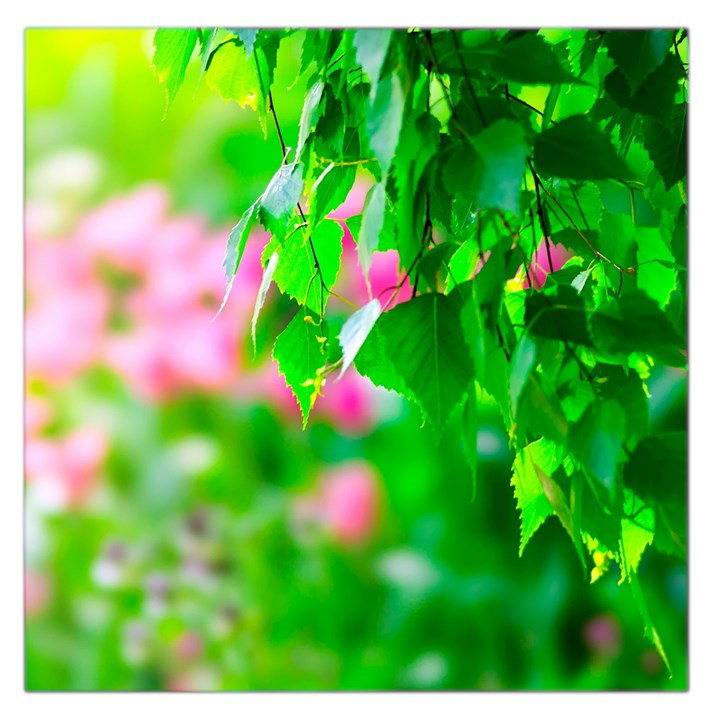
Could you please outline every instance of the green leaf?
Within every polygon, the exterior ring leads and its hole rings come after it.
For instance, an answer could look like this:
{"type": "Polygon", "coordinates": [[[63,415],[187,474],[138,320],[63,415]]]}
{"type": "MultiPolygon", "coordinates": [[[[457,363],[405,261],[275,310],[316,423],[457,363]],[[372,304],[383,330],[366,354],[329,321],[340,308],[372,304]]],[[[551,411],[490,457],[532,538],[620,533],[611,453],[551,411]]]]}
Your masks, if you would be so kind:
{"type": "Polygon", "coordinates": [[[608,75],[605,81],[605,88],[617,105],[633,112],[654,117],[661,121],[665,121],[670,115],[675,103],[675,96],[678,85],[678,80],[683,76],[682,67],[678,58],[673,54],[668,54],[661,65],[648,76],[637,89],[634,93],[621,73],[618,69],[608,75]]]}
{"type": "Polygon", "coordinates": [[[594,479],[604,487],[612,504],[618,495],[617,477],[622,447],[626,434],[626,418],[622,404],[615,400],[598,400],[587,408],[578,422],[570,428],[569,447],[573,454],[583,465],[594,479]]]}
{"type": "Polygon", "coordinates": [[[541,175],[580,180],[589,180],[609,178],[618,179],[629,179],[630,172],[626,164],[619,156],[609,137],[600,130],[599,126],[584,115],[576,115],[565,119],[539,134],[535,141],[534,155],[537,170],[541,175]]]}
{"type": "Polygon", "coordinates": [[[375,97],[381,72],[393,34],[392,29],[359,29],[355,32],[353,43],[356,49],[356,57],[369,79],[371,88],[370,95],[371,102],[375,97]]]}
{"type": "Polygon", "coordinates": [[[398,142],[402,125],[404,104],[404,95],[399,77],[394,73],[381,79],[378,84],[376,96],[369,106],[366,129],[370,145],[378,161],[383,174],[386,175],[392,162],[398,142]]]}
{"type": "Polygon", "coordinates": [[[403,379],[398,373],[387,352],[383,328],[389,313],[383,313],[376,322],[373,328],[360,348],[355,358],[355,366],[358,372],[369,379],[376,385],[404,396],[410,400],[414,400],[412,392],[408,390],[403,379]]]}
{"type": "Polygon", "coordinates": [[[481,208],[493,207],[504,209],[517,214],[519,210],[519,198],[528,150],[524,131],[518,122],[507,120],[498,120],[472,139],[472,144],[479,157],[479,183],[473,187],[476,204],[481,208]]]}
{"type": "Polygon", "coordinates": [[[635,92],[646,77],[658,67],[663,61],[672,44],[673,30],[630,30],[628,31],[608,31],[604,36],[604,44],[608,49],[609,54],[628,82],[631,92],[635,92]]]}
{"type": "Polygon", "coordinates": [[[166,112],[176,95],[185,78],[185,73],[191,57],[199,38],[197,29],[169,29],[161,28],[155,31],[153,44],[155,49],[153,56],[153,65],[158,79],[165,87],[167,95],[166,112]]]}
{"type": "Polygon", "coordinates": [[[554,446],[546,440],[542,439],[529,445],[518,453],[513,464],[513,475],[511,479],[513,490],[521,516],[521,536],[519,548],[520,557],[529,540],[546,519],[554,514],[553,508],[545,493],[537,470],[551,476],[559,464],[559,459],[553,455],[554,446]]]}
{"type": "Polygon", "coordinates": [[[368,274],[372,259],[372,255],[378,248],[380,234],[382,230],[385,215],[386,199],[385,187],[383,183],[376,183],[369,191],[365,199],[357,243],[358,247],[358,260],[363,270],[367,282],[369,285],[369,278],[368,274]]]}
{"type": "Polygon", "coordinates": [[[236,101],[243,108],[249,106],[256,110],[258,106],[258,100],[261,95],[260,84],[255,63],[252,58],[248,58],[243,49],[233,42],[228,42],[217,47],[206,73],[206,81],[209,86],[217,91],[223,99],[236,101]]]}
{"type": "Polygon", "coordinates": [[[280,258],[273,277],[280,290],[311,310],[322,316],[329,294],[323,289],[320,277],[320,273],[327,289],[331,289],[336,281],[339,270],[342,250],[342,229],[338,223],[332,220],[324,220],[308,235],[300,231],[294,233],[287,238],[279,252],[280,258]],[[318,274],[312,249],[314,247],[320,269],[318,274]]]}
{"type": "Polygon", "coordinates": [[[252,225],[253,220],[257,219],[258,200],[249,208],[245,211],[240,220],[232,229],[229,235],[225,258],[223,264],[226,280],[226,291],[219,309],[215,317],[219,315],[226,303],[232,288],[233,282],[247,242],[252,225]]]}
{"type": "Polygon", "coordinates": [[[272,357],[278,364],[279,370],[285,378],[287,386],[291,388],[301,410],[303,419],[303,429],[307,424],[308,417],[318,393],[313,381],[318,377],[318,370],[324,367],[326,361],[323,352],[322,334],[319,317],[312,311],[301,309],[278,337],[273,348],[272,357]]]}
{"type": "Polygon", "coordinates": [[[293,213],[302,193],[303,185],[303,163],[292,163],[290,164],[282,165],[272,178],[261,199],[262,207],[273,217],[277,219],[284,218],[293,213]]]}
{"type": "Polygon", "coordinates": [[[687,148],[686,115],[687,107],[685,103],[675,107],[669,123],[664,123],[652,118],[645,118],[643,123],[644,145],[654,165],[660,174],[665,188],[669,190],[674,184],[684,179],[687,173],[687,148]]]}
{"type": "Polygon", "coordinates": [[[204,72],[207,68],[207,63],[213,47],[213,43],[217,33],[217,28],[213,28],[211,29],[206,29],[202,31],[200,39],[201,51],[201,70],[204,72]]]}
{"type": "Polygon", "coordinates": [[[322,80],[318,80],[313,85],[306,95],[300,122],[298,140],[295,157],[298,160],[308,137],[317,122],[319,115],[319,107],[322,97],[325,84],[322,80]]]}
{"type": "Polygon", "coordinates": [[[477,383],[472,380],[468,393],[463,415],[463,422],[462,426],[463,436],[463,448],[466,461],[470,470],[472,483],[472,500],[475,500],[477,493],[478,440],[478,410],[477,383]]]}
{"type": "Polygon", "coordinates": [[[609,298],[590,316],[589,329],[595,345],[608,354],[625,356],[633,352],[647,353],[660,362],[673,366],[682,367],[686,366],[686,359],[680,351],[682,341],[677,332],[655,301],[639,290],[624,292],[619,299],[609,298]]]}
{"type": "Polygon", "coordinates": [[[535,292],[527,297],[525,305],[525,321],[528,331],[539,337],[561,340],[590,345],[591,341],[587,327],[587,313],[582,299],[574,288],[566,285],[551,285],[539,292],[535,292]]]}
{"type": "Polygon", "coordinates": [[[256,351],[256,326],[260,311],[264,303],[272,278],[274,272],[278,264],[279,256],[277,252],[273,252],[264,270],[260,287],[257,294],[251,324],[251,332],[254,351],[256,351]]]}
{"type": "Polygon", "coordinates": [[[492,70],[497,77],[527,85],[544,85],[577,83],[581,82],[566,69],[553,49],[541,36],[527,32],[517,39],[499,46],[492,59],[492,70]]]}
{"type": "Polygon", "coordinates": [[[321,174],[315,182],[311,190],[309,198],[309,207],[311,218],[311,225],[316,225],[325,218],[327,214],[338,208],[346,199],[355,181],[356,167],[338,166],[332,162],[321,174]]]}
{"type": "Polygon", "coordinates": [[[535,366],[537,358],[537,346],[535,342],[529,334],[526,333],[522,335],[515,348],[511,359],[510,370],[509,390],[510,396],[510,404],[513,414],[516,414],[517,410],[518,401],[527,381],[530,372],[535,366]]]}
{"type": "Polygon", "coordinates": [[[428,293],[401,304],[384,314],[382,327],[387,355],[401,378],[437,431],[441,430],[457,405],[461,402],[473,374],[468,348],[465,343],[459,316],[460,304],[457,299],[435,293],[428,293]]]}
{"type": "Polygon", "coordinates": [[[338,377],[342,377],[347,369],[353,361],[375,324],[381,313],[381,306],[378,299],[374,298],[350,316],[340,331],[339,340],[343,352],[342,359],[342,367],[338,377]]]}

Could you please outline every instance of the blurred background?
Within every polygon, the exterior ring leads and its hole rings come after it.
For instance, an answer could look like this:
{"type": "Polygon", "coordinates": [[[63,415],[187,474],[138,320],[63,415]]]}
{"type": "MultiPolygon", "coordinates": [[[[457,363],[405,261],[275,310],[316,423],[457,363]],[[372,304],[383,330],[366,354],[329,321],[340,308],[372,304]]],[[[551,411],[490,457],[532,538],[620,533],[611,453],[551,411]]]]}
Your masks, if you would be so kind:
{"type": "MultiPolygon", "coordinates": [[[[282,160],[275,137],[264,138],[256,115],[216,96],[201,82],[197,58],[166,116],[164,94],[151,69],[153,30],[34,30],[25,31],[25,567],[26,687],[31,690],[123,690],[478,689],[487,690],[662,689],[687,687],[687,577],[685,563],[649,551],[639,568],[646,600],[676,674],[671,680],[648,641],[630,591],[612,571],[591,586],[584,582],[573,546],[552,517],[518,559],[519,519],[510,483],[512,458],[499,414],[490,400],[480,408],[476,498],[455,424],[437,441],[422,427],[418,412],[393,393],[378,390],[351,369],[339,383],[329,382],[303,432],[299,410],[270,357],[272,343],[295,310],[273,287],[259,320],[257,354],[249,339],[249,323],[261,275],[259,256],[268,237],[260,227],[252,234],[228,304],[212,323],[224,291],[222,263],[228,231],[264,188],[282,160]]],[[[300,46],[292,36],[281,43],[274,97],[285,137],[296,135],[305,87],[296,80],[300,46]]],[[[650,379],[652,431],[686,428],[685,375],[659,368],[650,379]]],[[[361,303],[369,299],[346,232],[341,293],[361,303]]],[[[370,277],[375,292],[396,282],[396,258],[385,252],[374,259],[370,277]]],[[[367,185],[362,178],[335,218],[360,214],[367,185]]],[[[347,307],[329,307],[344,318],[347,307]]]]}

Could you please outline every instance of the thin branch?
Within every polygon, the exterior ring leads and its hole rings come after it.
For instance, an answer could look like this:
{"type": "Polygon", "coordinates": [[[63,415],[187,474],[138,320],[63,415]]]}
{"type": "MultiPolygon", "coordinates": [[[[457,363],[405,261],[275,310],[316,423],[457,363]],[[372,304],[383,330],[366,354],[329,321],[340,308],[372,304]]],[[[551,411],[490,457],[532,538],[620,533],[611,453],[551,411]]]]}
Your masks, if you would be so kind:
{"type": "Polygon", "coordinates": [[[550,251],[549,236],[549,232],[543,211],[540,196],[539,179],[532,165],[528,158],[528,163],[534,180],[537,208],[538,216],[543,234],[548,263],[549,271],[554,272],[553,264],[550,251]]]}
{"type": "Polygon", "coordinates": [[[470,95],[478,115],[484,127],[487,127],[487,122],[471,83],[465,63],[460,48],[457,38],[457,34],[455,30],[451,30],[450,33],[463,74],[465,81],[470,92],[470,95]]]}

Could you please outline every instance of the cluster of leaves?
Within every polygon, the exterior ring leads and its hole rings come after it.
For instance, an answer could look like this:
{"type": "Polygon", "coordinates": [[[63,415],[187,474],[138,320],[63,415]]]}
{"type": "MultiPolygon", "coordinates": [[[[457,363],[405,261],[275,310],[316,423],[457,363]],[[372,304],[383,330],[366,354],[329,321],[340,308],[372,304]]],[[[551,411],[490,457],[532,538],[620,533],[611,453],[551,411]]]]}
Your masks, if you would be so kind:
{"type": "Polygon", "coordinates": [[[521,516],[520,552],[547,517],[557,516],[577,549],[583,569],[595,581],[614,560],[636,595],[648,636],[665,657],[643,601],[636,570],[646,547],[686,557],[686,433],[650,434],[646,380],[653,365],[687,367],[687,199],[686,194],[687,32],[678,30],[341,30],[159,29],[155,37],[154,67],[172,102],[196,47],[207,82],[225,98],[256,110],[265,134],[277,134],[281,147],[277,174],[231,232],[225,267],[229,293],[251,226],[260,222],[272,235],[263,255],[264,270],[252,330],[271,282],[299,304],[297,313],[277,339],[272,354],[299,403],[304,424],[327,377],[353,365],[373,382],[411,399],[437,434],[443,431],[453,413],[462,413],[467,458],[476,475],[476,402],[487,394],[499,404],[516,456],[512,481],[521,516]],[[402,281],[352,314],[340,328],[329,322],[325,312],[341,265],[342,226],[326,216],[344,201],[361,170],[373,179],[361,215],[347,219],[366,275],[375,251],[397,250],[402,281]],[[287,147],[274,109],[273,78],[280,41],[295,34],[303,37],[297,76],[308,84],[297,138],[287,147]],[[538,282],[536,260],[541,245],[551,259],[550,243],[568,248],[574,256],[561,268],[551,266],[545,283],[538,282]],[[413,286],[412,299],[387,309],[405,281],[413,286]]]}

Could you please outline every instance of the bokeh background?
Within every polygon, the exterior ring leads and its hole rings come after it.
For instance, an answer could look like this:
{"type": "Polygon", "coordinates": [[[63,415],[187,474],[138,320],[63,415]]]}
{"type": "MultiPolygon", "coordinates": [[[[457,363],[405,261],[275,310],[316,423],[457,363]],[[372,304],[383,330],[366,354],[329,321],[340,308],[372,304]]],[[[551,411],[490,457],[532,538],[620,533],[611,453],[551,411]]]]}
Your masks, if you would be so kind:
{"type": "MultiPolygon", "coordinates": [[[[271,288],[258,325],[257,354],[249,339],[249,323],[261,273],[259,257],[268,236],[260,227],[253,232],[228,304],[213,322],[224,288],[222,264],[228,230],[263,190],[281,162],[276,137],[264,138],[255,115],[217,97],[200,80],[197,59],[169,112],[151,66],[153,30],[30,29],[25,32],[25,686],[31,690],[122,690],[477,689],[481,690],[674,689],[687,687],[687,573],[684,563],[649,551],[639,568],[646,599],[676,673],[671,679],[646,639],[631,593],[613,571],[591,586],[583,581],[576,553],[559,523],[551,518],[518,558],[519,520],[510,484],[512,458],[499,415],[490,400],[480,408],[476,497],[455,424],[438,440],[422,427],[418,412],[394,394],[376,389],[351,369],[339,383],[329,382],[304,432],[296,403],[270,359],[272,341],[293,314],[293,305],[271,288]]],[[[296,79],[300,47],[291,37],[280,44],[275,99],[285,138],[296,135],[305,87],[296,79]]],[[[650,379],[652,431],[686,428],[686,378],[659,367],[650,379]]],[[[347,233],[341,293],[361,303],[369,299],[347,233]]],[[[385,252],[373,261],[371,280],[375,293],[396,281],[396,258],[385,252]]],[[[359,214],[368,183],[361,180],[335,218],[359,214]]],[[[331,311],[344,318],[349,309],[330,305],[331,311]]]]}

